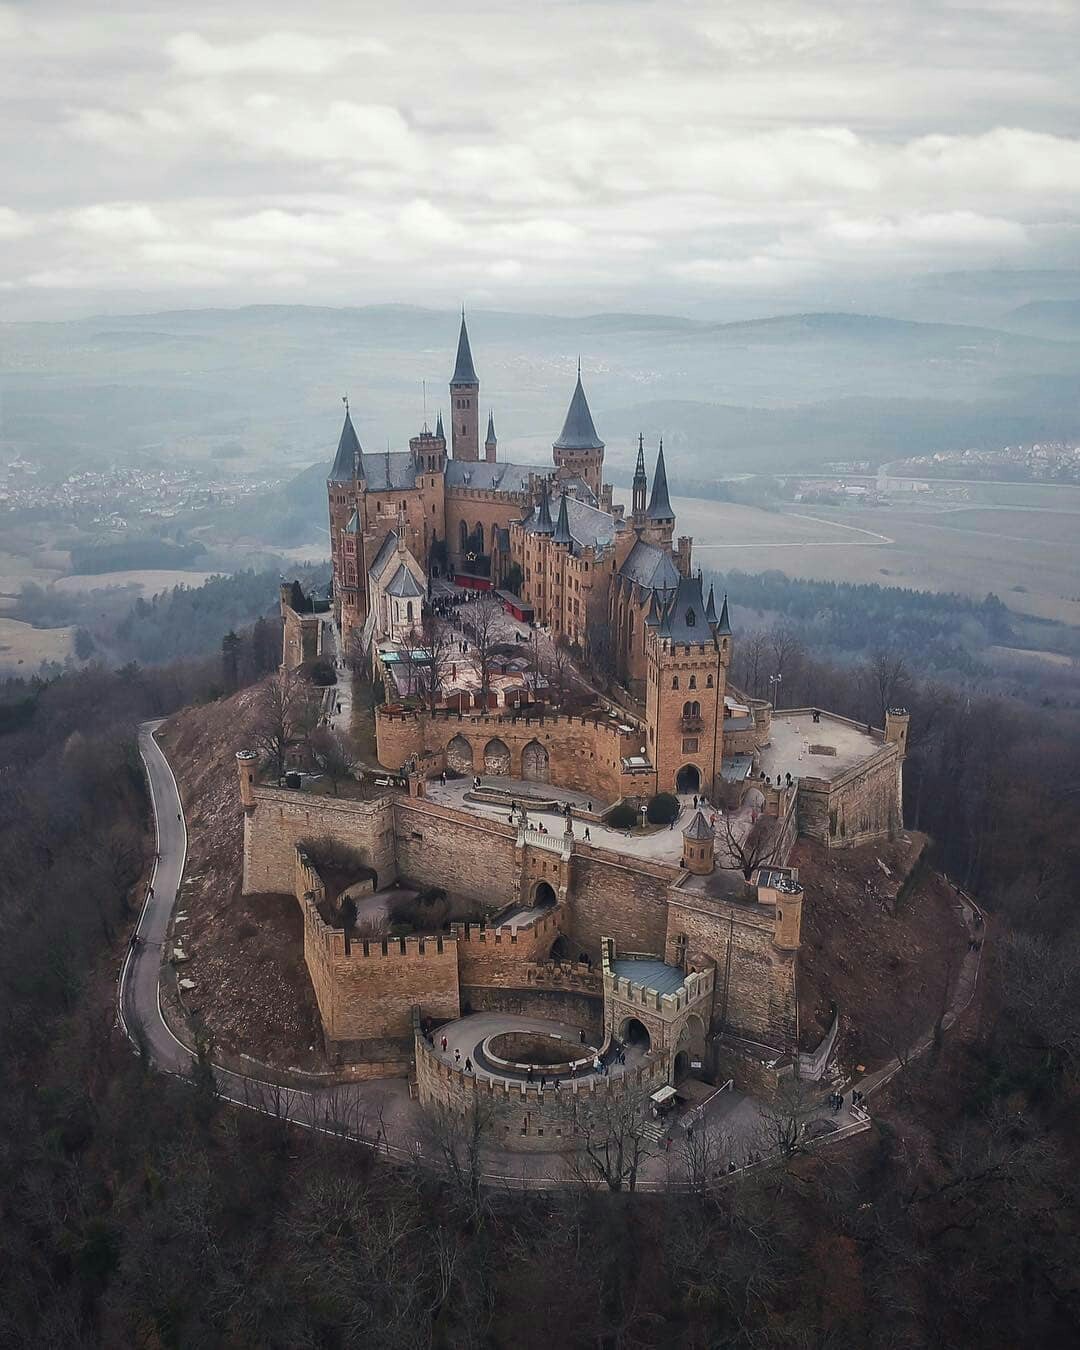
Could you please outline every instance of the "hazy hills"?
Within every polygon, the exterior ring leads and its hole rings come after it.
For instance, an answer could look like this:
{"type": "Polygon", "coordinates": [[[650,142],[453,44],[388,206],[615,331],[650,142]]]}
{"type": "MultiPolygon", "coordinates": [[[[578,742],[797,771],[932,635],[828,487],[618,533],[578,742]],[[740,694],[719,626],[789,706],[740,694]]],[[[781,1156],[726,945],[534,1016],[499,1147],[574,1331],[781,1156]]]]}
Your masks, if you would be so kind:
{"type": "MultiPolygon", "coordinates": [[[[638,428],[652,438],[662,430],[686,476],[811,466],[833,456],[890,456],[964,445],[1077,434],[1080,421],[1075,373],[1080,363],[1080,300],[1039,300],[1011,309],[991,326],[823,311],[721,323],[644,313],[568,317],[477,311],[469,317],[483,405],[493,407],[503,454],[520,458],[545,457],[561,425],[580,353],[593,411],[615,467],[629,460],[638,428]]],[[[453,313],[406,306],[324,308],[274,305],[0,326],[0,437],[6,450],[60,466],[132,456],[149,463],[206,458],[226,442],[243,448],[237,467],[282,472],[329,459],[336,439],[342,394],[348,392],[361,440],[370,448],[400,447],[422,421],[426,399],[428,421],[445,402],[458,322],[453,313]]]]}

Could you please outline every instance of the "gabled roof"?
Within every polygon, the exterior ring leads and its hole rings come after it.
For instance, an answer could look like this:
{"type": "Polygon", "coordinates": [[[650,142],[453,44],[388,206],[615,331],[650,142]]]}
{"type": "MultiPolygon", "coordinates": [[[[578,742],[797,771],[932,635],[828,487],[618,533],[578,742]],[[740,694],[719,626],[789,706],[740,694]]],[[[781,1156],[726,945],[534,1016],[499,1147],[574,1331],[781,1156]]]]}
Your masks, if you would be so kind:
{"type": "Polygon", "coordinates": [[[388,452],[380,454],[369,454],[363,458],[364,476],[368,491],[385,491],[410,489],[416,486],[416,462],[410,450],[405,452],[388,452]]]}
{"type": "Polygon", "coordinates": [[[423,589],[406,565],[401,563],[386,589],[386,593],[396,598],[418,598],[424,595],[423,589]]]}
{"type": "Polygon", "coordinates": [[[470,385],[478,385],[479,381],[475,373],[463,309],[455,367],[451,380],[451,385],[461,384],[470,385]]]}
{"type": "Polygon", "coordinates": [[[579,370],[577,381],[561,433],[553,448],[568,450],[595,449],[604,449],[604,444],[597,434],[582,384],[579,370]]]}
{"type": "Polygon", "coordinates": [[[705,617],[706,603],[703,595],[701,577],[680,578],[677,590],[665,610],[659,628],[659,635],[677,643],[699,645],[713,642],[713,632],[705,617]]]}
{"type": "Polygon", "coordinates": [[[555,543],[571,545],[573,541],[569,524],[567,503],[569,499],[567,493],[562,493],[559,515],[554,535],[552,537],[555,543]]]}
{"type": "Polygon", "coordinates": [[[522,465],[505,462],[471,461],[449,460],[445,467],[445,483],[448,488],[457,487],[479,488],[510,493],[522,493],[528,486],[530,475],[545,476],[550,472],[550,466],[522,465]]]}
{"type": "Polygon", "coordinates": [[[386,565],[388,560],[396,551],[398,544],[398,536],[396,531],[390,530],[384,538],[375,556],[368,569],[370,575],[374,576],[377,580],[386,565]]]}
{"type": "Polygon", "coordinates": [[[714,832],[705,819],[700,809],[682,833],[685,838],[693,840],[705,840],[713,838],[714,832]]]}
{"type": "Polygon", "coordinates": [[[359,476],[362,463],[362,450],[353,425],[347,408],[335,458],[328,481],[333,482],[348,482],[359,476]]]}
{"type": "Polygon", "coordinates": [[[670,555],[662,549],[638,538],[619,571],[621,577],[646,589],[661,590],[674,590],[679,584],[679,574],[670,555]]]}
{"type": "Polygon", "coordinates": [[[675,514],[670,503],[663,449],[662,437],[660,441],[652,490],[646,514],[649,519],[674,519],[675,514]]]}

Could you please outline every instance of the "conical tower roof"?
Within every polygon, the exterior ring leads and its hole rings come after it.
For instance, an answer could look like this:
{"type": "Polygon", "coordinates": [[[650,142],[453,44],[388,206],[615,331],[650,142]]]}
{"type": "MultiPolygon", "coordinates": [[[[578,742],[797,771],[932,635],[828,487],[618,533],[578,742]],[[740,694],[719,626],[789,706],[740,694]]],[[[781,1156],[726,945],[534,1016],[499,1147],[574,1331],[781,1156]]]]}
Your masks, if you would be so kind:
{"type": "Polygon", "coordinates": [[[709,825],[701,811],[698,810],[688,825],[682,832],[685,838],[692,840],[707,840],[713,838],[715,832],[709,825]]]}
{"type": "Polygon", "coordinates": [[[652,491],[646,514],[649,519],[674,519],[675,514],[670,504],[662,437],[660,440],[652,491]]]}
{"type": "Polygon", "coordinates": [[[350,482],[356,477],[362,476],[362,450],[353,426],[348,408],[347,408],[335,458],[328,481],[335,482],[350,482]]]}
{"type": "Polygon", "coordinates": [[[660,612],[657,601],[657,593],[654,589],[651,593],[651,598],[649,610],[645,620],[646,625],[651,626],[657,626],[660,622],[660,612]]]}
{"type": "Polygon", "coordinates": [[[717,623],[717,618],[714,597],[714,590],[711,584],[708,596],[705,616],[708,623],[717,623]]]}
{"type": "Polygon", "coordinates": [[[574,542],[569,527],[567,501],[567,494],[564,492],[561,498],[559,514],[552,542],[570,545],[574,542]]]}
{"type": "Polygon", "coordinates": [[[489,416],[486,435],[486,443],[495,443],[497,440],[493,420],[493,411],[489,409],[489,416]]]}
{"type": "Polygon", "coordinates": [[[647,483],[644,459],[643,440],[643,435],[639,433],[639,444],[634,476],[634,485],[643,484],[647,483]]]}
{"type": "Polygon", "coordinates": [[[727,596],[725,593],[720,616],[716,631],[718,634],[727,635],[731,634],[727,596]]]}
{"type": "Polygon", "coordinates": [[[478,385],[479,381],[475,372],[463,308],[455,368],[451,380],[451,385],[478,385]]]}
{"type": "Polygon", "coordinates": [[[435,434],[438,437],[445,439],[441,409],[438,414],[437,419],[435,434]]]}
{"type": "Polygon", "coordinates": [[[553,448],[565,450],[604,449],[604,444],[597,434],[582,383],[579,369],[576,385],[560,435],[553,448]]]}
{"type": "Polygon", "coordinates": [[[551,518],[550,505],[546,484],[542,491],[537,522],[533,528],[535,533],[542,534],[553,534],[555,529],[551,518]]]}

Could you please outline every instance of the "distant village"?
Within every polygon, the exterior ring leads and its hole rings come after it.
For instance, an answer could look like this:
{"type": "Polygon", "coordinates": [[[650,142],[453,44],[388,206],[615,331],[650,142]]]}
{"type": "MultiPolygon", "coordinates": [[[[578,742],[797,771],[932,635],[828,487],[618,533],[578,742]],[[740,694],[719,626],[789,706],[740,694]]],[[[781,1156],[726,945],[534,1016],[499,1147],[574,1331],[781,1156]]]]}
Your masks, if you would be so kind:
{"type": "Polygon", "coordinates": [[[216,477],[212,469],[186,468],[164,469],[114,466],[106,470],[71,473],[61,480],[45,476],[37,465],[23,458],[14,458],[0,468],[0,514],[35,514],[88,526],[92,524],[122,531],[152,519],[170,519],[188,510],[212,507],[229,507],[279,485],[276,478],[216,477]]]}

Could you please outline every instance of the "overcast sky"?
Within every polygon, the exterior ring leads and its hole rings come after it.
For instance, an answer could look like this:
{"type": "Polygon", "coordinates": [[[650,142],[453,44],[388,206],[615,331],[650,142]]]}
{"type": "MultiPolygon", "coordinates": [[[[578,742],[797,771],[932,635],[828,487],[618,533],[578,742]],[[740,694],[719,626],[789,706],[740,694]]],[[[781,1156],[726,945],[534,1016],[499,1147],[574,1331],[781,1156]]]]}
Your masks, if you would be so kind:
{"type": "Polygon", "coordinates": [[[355,304],[392,300],[574,310],[641,307],[691,313],[741,295],[748,310],[791,308],[785,301],[811,291],[850,305],[864,288],[934,269],[1076,266],[1080,191],[1077,76],[1080,0],[859,0],[570,3],[550,0],[458,5],[388,0],[282,6],[272,0],[133,5],[130,0],[0,3],[0,316],[262,301],[355,304]]]}

